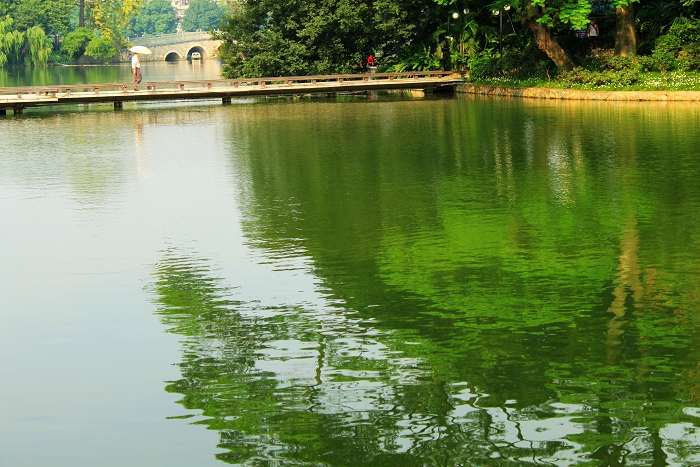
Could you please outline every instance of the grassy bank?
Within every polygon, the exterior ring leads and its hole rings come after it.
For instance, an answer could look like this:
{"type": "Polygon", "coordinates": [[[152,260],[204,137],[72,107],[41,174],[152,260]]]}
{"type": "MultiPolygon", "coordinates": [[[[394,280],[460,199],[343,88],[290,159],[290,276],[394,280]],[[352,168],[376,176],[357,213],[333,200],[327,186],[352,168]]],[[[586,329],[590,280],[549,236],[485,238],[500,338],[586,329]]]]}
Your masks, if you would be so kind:
{"type": "Polygon", "coordinates": [[[634,83],[628,84],[619,82],[609,83],[573,83],[569,80],[564,80],[554,77],[548,80],[535,78],[523,79],[515,79],[507,77],[485,78],[470,81],[477,84],[504,86],[533,87],[541,87],[565,89],[612,91],[653,91],[676,90],[700,90],[700,72],[694,71],[670,71],[665,73],[649,71],[639,73],[634,83]]]}

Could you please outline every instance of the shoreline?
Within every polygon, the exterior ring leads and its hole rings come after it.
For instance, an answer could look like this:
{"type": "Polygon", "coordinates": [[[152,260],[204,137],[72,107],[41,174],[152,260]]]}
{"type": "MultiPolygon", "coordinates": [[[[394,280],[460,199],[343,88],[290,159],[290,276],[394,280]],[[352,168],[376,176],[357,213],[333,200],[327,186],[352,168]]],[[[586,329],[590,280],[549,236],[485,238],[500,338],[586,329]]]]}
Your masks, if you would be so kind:
{"type": "Polygon", "coordinates": [[[663,91],[599,91],[534,87],[521,87],[466,83],[455,86],[455,92],[502,97],[515,97],[557,100],[585,100],[608,101],[623,101],[630,102],[634,101],[667,102],[700,102],[700,91],[677,91],[673,90],[663,91]]]}

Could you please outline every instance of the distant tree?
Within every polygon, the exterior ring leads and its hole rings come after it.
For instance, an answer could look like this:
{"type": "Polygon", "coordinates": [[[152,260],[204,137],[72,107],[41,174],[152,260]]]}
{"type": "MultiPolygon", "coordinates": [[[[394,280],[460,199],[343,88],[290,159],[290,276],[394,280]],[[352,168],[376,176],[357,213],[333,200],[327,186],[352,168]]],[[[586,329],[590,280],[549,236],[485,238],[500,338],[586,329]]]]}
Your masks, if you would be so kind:
{"type": "Polygon", "coordinates": [[[88,45],[96,36],[90,29],[83,27],[79,27],[72,32],[65,36],[61,45],[61,52],[70,59],[76,59],[83,55],[88,45]]]}
{"type": "Polygon", "coordinates": [[[380,63],[386,67],[397,63],[399,54],[411,44],[419,42],[421,37],[434,33],[437,22],[437,13],[444,8],[429,0],[250,0],[240,6],[241,12],[229,15],[217,38],[224,40],[218,52],[226,63],[224,73],[229,77],[274,76],[304,74],[348,73],[360,71],[370,52],[381,53],[380,63]]]}
{"type": "Polygon", "coordinates": [[[120,47],[124,44],[123,33],[127,31],[131,23],[133,17],[138,14],[143,4],[143,0],[101,0],[89,2],[88,17],[87,23],[101,36],[111,41],[115,48],[120,47]]]}
{"type": "Polygon", "coordinates": [[[48,61],[52,48],[51,40],[50,40],[41,26],[35,26],[31,27],[25,31],[20,31],[14,27],[14,21],[12,17],[7,16],[4,18],[0,18],[0,67],[8,64],[45,65],[48,61]]]}
{"type": "Polygon", "coordinates": [[[8,15],[12,17],[14,21],[14,27],[21,31],[25,31],[34,26],[39,26],[44,30],[47,35],[64,34],[68,32],[70,28],[70,18],[74,5],[74,0],[0,0],[0,18],[8,15]]]}
{"type": "Polygon", "coordinates": [[[139,14],[132,18],[130,35],[142,35],[143,33],[152,34],[160,34],[175,33],[177,25],[177,19],[176,12],[168,0],[149,0],[141,9],[139,14]]]}
{"type": "Polygon", "coordinates": [[[218,28],[226,13],[225,8],[210,0],[191,0],[182,22],[182,29],[185,31],[198,31],[196,30],[209,31],[218,28]]]}
{"type": "Polygon", "coordinates": [[[24,35],[13,27],[14,20],[9,16],[3,17],[5,18],[0,17],[0,66],[4,66],[9,62],[13,62],[19,59],[21,48],[24,42],[24,35]]]}
{"type": "Polygon", "coordinates": [[[96,37],[90,41],[85,51],[85,55],[86,55],[99,60],[106,60],[113,57],[117,54],[117,51],[112,40],[103,36],[96,37]]]}
{"type": "Polygon", "coordinates": [[[36,25],[28,29],[25,34],[26,36],[26,45],[27,45],[24,56],[25,65],[43,65],[47,64],[50,55],[53,48],[51,41],[41,26],[36,25]]]}

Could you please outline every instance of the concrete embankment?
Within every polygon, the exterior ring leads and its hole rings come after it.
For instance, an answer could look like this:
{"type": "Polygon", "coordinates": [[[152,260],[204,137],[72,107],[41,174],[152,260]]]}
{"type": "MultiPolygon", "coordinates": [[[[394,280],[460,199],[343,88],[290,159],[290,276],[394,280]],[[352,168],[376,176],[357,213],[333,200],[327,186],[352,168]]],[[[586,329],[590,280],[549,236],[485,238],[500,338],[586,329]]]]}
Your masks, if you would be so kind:
{"type": "Polygon", "coordinates": [[[575,100],[620,101],[700,101],[700,91],[593,91],[535,87],[516,87],[489,85],[467,83],[455,86],[455,92],[504,97],[516,97],[546,99],[575,100]]]}

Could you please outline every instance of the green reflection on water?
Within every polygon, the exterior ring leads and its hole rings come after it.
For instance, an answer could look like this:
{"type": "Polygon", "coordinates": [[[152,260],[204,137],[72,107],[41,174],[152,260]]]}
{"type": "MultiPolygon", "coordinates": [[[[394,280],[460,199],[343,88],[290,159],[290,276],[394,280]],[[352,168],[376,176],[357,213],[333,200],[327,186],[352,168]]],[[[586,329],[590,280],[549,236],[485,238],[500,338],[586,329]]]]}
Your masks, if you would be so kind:
{"type": "Polygon", "coordinates": [[[330,305],[321,311],[293,304],[280,310],[231,301],[225,285],[216,279],[205,259],[167,252],[157,271],[157,290],[164,322],[184,336],[183,380],[171,383],[167,390],[183,394],[182,405],[203,411],[205,424],[221,433],[222,461],[274,466],[280,460],[306,465],[693,465],[700,452],[695,409],[698,404],[698,316],[700,300],[700,188],[697,182],[700,164],[693,135],[698,132],[697,110],[693,107],[477,100],[466,99],[413,102],[316,102],[241,107],[230,125],[231,168],[243,201],[245,233],[252,244],[277,258],[308,256],[330,305]]]}
{"type": "MultiPolygon", "coordinates": [[[[0,68],[0,87],[41,86],[79,84],[119,83],[132,82],[131,70],[129,62],[111,65],[59,66],[0,68]]],[[[157,81],[191,80],[204,79],[218,79],[221,67],[217,60],[191,61],[184,60],[176,62],[143,62],[143,68],[144,82],[157,81]]]]}

